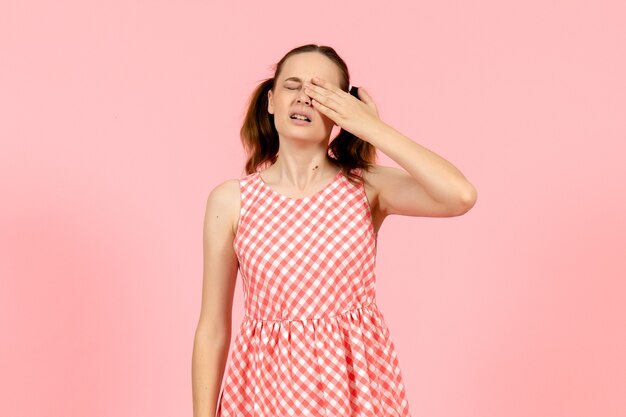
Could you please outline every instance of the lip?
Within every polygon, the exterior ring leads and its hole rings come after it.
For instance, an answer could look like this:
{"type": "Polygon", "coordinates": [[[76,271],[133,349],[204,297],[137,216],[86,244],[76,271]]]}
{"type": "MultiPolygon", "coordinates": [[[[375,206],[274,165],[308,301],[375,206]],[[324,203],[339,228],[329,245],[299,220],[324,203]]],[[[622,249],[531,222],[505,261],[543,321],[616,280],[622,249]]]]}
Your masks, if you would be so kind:
{"type": "Polygon", "coordinates": [[[290,120],[293,124],[301,126],[308,126],[312,124],[312,122],[308,122],[303,120],[295,119],[291,119],[290,117],[290,120]]]}
{"type": "Polygon", "coordinates": [[[297,108],[289,112],[289,117],[291,120],[295,120],[298,121],[295,119],[291,119],[291,116],[295,114],[300,114],[306,116],[311,122],[312,124],[313,120],[312,113],[308,110],[300,108],[297,108]]]}

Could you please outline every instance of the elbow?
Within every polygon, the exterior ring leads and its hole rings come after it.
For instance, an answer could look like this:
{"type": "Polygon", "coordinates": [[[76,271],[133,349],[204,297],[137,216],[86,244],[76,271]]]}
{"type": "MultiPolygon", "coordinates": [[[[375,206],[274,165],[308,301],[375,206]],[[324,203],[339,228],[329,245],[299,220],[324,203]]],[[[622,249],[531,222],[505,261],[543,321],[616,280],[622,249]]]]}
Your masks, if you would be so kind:
{"type": "Polygon", "coordinates": [[[476,188],[469,184],[468,188],[463,192],[461,194],[459,206],[459,210],[458,215],[462,215],[468,212],[475,204],[477,200],[477,192],[476,188]]]}
{"type": "Polygon", "coordinates": [[[208,320],[205,318],[201,318],[198,323],[195,334],[196,339],[207,341],[213,344],[228,343],[230,342],[232,328],[231,327],[230,322],[218,320],[208,320]]]}

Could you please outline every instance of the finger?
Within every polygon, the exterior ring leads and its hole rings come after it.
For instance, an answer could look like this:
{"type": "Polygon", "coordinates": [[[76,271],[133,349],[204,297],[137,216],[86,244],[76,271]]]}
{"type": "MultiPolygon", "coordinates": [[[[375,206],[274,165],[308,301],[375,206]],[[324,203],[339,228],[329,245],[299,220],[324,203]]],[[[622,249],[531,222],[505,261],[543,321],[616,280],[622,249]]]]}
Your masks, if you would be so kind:
{"type": "Polygon", "coordinates": [[[339,117],[339,115],[336,111],[313,98],[312,102],[313,106],[322,113],[332,119],[336,124],[339,117]]]}
{"type": "Polygon", "coordinates": [[[322,87],[317,90],[326,92],[326,95],[330,96],[330,95],[334,94],[339,96],[343,91],[336,86],[332,84],[328,81],[324,79],[317,77],[313,77],[311,80],[311,84],[313,89],[320,87],[322,87]]]}
{"type": "Polygon", "coordinates": [[[336,108],[336,107],[339,102],[335,96],[331,96],[325,91],[321,91],[315,87],[310,88],[305,88],[305,93],[312,98],[328,107],[336,108]]]}
{"type": "Polygon", "coordinates": [[[314,77],[311,79],[311,83],[321,86],[325,88],[328,88],[328,84],[329,84],[327,81],[318,77],[314,77]]]}
{"type": "Polygon", "coordinates": [[[376,104],[369,94],[366,91],[366,90],[361,87],[359,87],[358,92],[359,96],[363,102],[370,106],[371,107],[375,110],[377,110],[376,104]]]}
{"type": "Polygon", "coordinates": [[[368,102],[372,101],[372,99],[371,97],[363,87],[359,87],[358,90],[358,94],[361,99],[366,102],[368,102]]]}

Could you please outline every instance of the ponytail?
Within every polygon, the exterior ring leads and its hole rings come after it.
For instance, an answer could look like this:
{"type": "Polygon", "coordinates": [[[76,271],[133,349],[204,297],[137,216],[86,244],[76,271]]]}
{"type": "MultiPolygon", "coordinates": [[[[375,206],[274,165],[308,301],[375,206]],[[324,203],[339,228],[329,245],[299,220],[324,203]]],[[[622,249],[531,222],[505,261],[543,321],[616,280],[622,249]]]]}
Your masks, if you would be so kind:
{"type": "Polygon", "coordinates": [[[241,140],[245,150],[250,156],[246,163],[245,168],[246,175],[256,171],[258,166],[265,163],[273,164],[276,160],[279,147],[279,137],[274,124],[273,115],[268,112],[268,91],[272,89],[274,82],[274,78],[268,78],[258,85],[250,97],[248,108],[240,133],[241,140]]]}

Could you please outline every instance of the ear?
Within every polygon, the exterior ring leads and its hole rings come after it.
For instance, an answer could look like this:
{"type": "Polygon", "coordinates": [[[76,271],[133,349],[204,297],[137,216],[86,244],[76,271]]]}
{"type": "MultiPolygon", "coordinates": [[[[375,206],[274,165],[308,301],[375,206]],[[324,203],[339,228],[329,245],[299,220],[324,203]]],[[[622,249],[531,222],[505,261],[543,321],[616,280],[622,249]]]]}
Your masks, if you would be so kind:
{"type": "Polygon", "coordinates": [[[269,90],[268,93],[268,112],[272,115],[274,111],[273,107],[273,103],[272,90],[269,90]]]}

